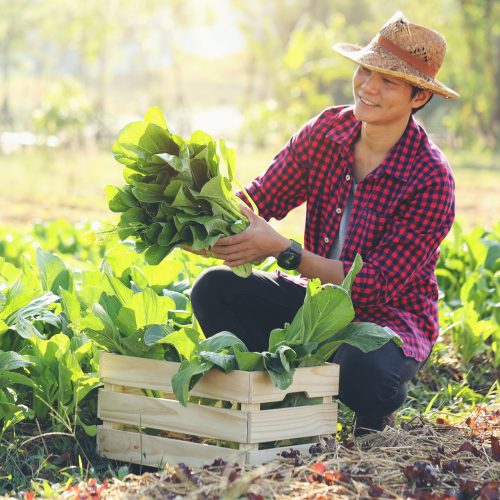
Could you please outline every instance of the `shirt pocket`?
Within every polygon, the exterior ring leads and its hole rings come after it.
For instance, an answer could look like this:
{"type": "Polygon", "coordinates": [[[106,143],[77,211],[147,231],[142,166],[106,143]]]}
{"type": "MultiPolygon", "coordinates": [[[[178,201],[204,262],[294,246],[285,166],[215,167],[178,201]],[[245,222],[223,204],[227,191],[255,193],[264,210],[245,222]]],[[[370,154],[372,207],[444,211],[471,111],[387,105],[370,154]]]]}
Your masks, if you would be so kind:
{"type": "Polygon", "coordinates": [[[364,209],[359,214],[355,221],[352,221],[357,225],[353,229],[355,234],[354,239],[356,243],[360,245],[360,249],[366,252],[376,247],[380,242],[389,229],[390,217],[386,214],[377,212],[372,210],[364,209]]]}

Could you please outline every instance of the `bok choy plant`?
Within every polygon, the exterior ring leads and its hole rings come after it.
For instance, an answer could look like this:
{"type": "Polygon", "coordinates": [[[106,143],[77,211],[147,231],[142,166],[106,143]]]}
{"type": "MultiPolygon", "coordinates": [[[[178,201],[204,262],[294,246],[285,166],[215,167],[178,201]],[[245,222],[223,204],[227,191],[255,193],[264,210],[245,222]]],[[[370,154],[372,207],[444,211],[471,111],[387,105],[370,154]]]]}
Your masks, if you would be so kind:
{"type": "MultiPolygon", "coordinates": [[[[240,201],[232,191],[235,166],[235,152],[221,140],[217,143],[211,136],[201,131],[194,132],[188,140],[170,132],[161,110],[157,106],[148,110],[143,121],[131,122],[122,129],[113,147],[113,153],[116,160],[124,165],[124,176],[127,184],[122,187],[108,186],[106,191],[110,210],[122,213],[117,228],[119,238],[135,237],[138,252],[145,251],[145,259],[150,264],[158,264],[177,246],[187,246],[196,251],[212,247],[219,238],[241,232],[248,227],[248,220],[243,216],[239,207],[240,201]],[[225,175],[222,171],[221,157],[225,164],[225,175]]],[[[233,269],[238,275],[247,276],[251,273],[251,263],[233,269]]]]}
{"type": "MultiPolygon", "coordinates": [[[[188,350],[184,342],[172,340],[168,343],[178,350],[181,363],[178,371],[172,379],[172,385],[175,395],[183,405],[187,404],[189,391],[205,372],[215,367],[227,372],[236,369],[247,371],[267,370],[273,384],[280,389],[286,389],[292,383],[295,370],[300,367],[321,365],[327,361],[342,344],[346,343],[368,352],[380,348],[389,341],[394,341],[398,346],[403,345],[400,337],[387,331],[381,326],[366,322],[353,322],[355,313],[351,298],[351,289],[354,278],[362,268],[362,259],[358,253],[341,286],[330,284],[322,285],[318,279],[309,280],[304,302],[291,323],[270,332],[268,352],[249,352],[244,343],[230,332],[221,332],[198,343],[191,343],[188,350]]],[[[167,342],[169,335],[163,338],[159,335],[145,339],[146,343],[167,342]]]]}

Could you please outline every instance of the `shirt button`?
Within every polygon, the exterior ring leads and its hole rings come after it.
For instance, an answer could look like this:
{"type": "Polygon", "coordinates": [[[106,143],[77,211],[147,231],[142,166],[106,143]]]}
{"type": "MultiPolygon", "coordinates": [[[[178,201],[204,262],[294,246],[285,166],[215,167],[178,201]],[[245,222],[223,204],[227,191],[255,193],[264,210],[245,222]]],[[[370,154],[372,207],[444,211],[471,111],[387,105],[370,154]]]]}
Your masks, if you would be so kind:
{"type": "Polygon", "coordinates": [[[347,181],[350,181],[351,177],[348,173],[345,178],[347,181]]]}
{"type": "Polygon", "coordinates": [[[341,214],[342,211],[341,208],[336,208],[336,210],[335,210],[337,214],[341,214]]]}
{"type": "Polygon", "coordinates": [[[327,237],[325,237],[324,240],[325,243],[329,243],[329,238],[327,237]]]}

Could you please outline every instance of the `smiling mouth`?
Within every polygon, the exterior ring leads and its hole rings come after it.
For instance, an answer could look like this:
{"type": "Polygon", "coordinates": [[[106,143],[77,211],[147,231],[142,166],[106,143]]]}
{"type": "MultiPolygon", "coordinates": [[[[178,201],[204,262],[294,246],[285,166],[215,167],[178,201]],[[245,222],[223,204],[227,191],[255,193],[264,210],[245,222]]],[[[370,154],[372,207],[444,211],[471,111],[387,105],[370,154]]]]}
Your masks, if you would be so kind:
{"type": "Polygon", "coordinates": [[[359,97],[360,101],[364,104],[368,106],[375,107],[379,106],[375,103],[374,103],[367,99],[360,96],[359,97]]]}

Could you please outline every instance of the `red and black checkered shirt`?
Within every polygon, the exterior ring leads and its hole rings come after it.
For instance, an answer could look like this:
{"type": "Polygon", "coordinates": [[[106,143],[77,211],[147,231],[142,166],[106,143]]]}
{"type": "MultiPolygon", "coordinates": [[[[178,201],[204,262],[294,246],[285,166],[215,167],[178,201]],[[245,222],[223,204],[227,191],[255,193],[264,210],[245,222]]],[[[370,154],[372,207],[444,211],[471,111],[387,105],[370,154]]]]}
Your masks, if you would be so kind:
{"type": "MultiPolygon", "coordinates": [[[[423,128],[410,118],[407,128],[398,142],[390,151],[384,161],[359,183],[355,196],[348,231],[340,257],[346,274],[356,254],[361,253],[364,265],[353,286],[352,295],[357,321],[367,321],[390,327],[404,340],[403,350],[406,356],[424,361],[438,337],[438,292],[435,269],[439,253],[438,247],[451,228],[454,218],[454,181],[448,162],[440,150],[431,142],[423,128]]],[[[247,189],[265,219],[282,219],[292,209],[307,201],[307,212],[304,243],[305,248],[321,256],[327,256],[338,229],[353,180],[354,144],[360,133],[361,123],[355,117],[351,106],[329,108],[307,123],[276,156],[267,171],[253,181],[247,189]]]]}

